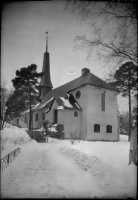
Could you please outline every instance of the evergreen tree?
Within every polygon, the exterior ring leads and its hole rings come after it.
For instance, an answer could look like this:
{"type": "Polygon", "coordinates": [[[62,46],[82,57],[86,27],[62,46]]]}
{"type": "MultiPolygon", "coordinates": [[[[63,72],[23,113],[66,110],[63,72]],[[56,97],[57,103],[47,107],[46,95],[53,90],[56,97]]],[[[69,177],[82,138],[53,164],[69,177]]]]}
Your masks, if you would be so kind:
{"type": "Polygon", "coordinates": [[[120,134],[129,135],[129,112],[128,111],[126,112],[122,112],[122,114],[120,118],[120,134]]]}
{"type": "Polygon", "coordinates": [[[115,71],[114,77],[116,81],[112,82],[112,85],[116,86],[119,90],[123,97],[129,97],[129,140],[130,142],[131,132],[131,125],[132,127],[131,118],[131,96],[135,94],[137,91],[137,66],[132,62],[126,62],[126,63],[120,66],[119,69],[115,71]]]}
{"type": "Polygon", "coordinates": [[[26,108],[27,103],[26,98],[27,100],[27,95],[24,96],[21,90],[20,92],[15,90],[13,93],[14,94],[11,94],[7,102],[6,103],[6,107],[7,107],[6,111],[6,115],[7,121],[11,121],[12,120],[16,117],[20,116],[21,112],[23,112],[26,108]]]}
{"type": "Polygon", "coordinates": [[[34,98],[38,96],[38,91],[37,86],[39,85],[38,80],[38,78],[41,78],[43,74],[41,71],[41,73],[37,73],[37,65],[33,64],[29,65],[31,66],[21,68],[21,69],[16,71],[16,75],[15,79],[12,79],[12,82],[15,89],[15,95],[17,102],[18,100],[18,105],[20,106],[21,110],[25,107],[24,106],[29,104],[30,112],[29,129],[30,130],[31,130],[32,116],[31,110],[32,112],[31,106],[36,103],[33,102],[34,98]],[[17,93],[17,97],[16,95],[17,93]]]}
{"type": "Polygon", "coordinates": [[[138,105],[137,102],[138,104],[137,99],[137,94],[135,94],[134,97],[134,102],[135,100],[134,106],[132,110],[132,125],[134,130],[137,131],[137,123],[138,115],[137,117],[138,113],[137,115],[137,109],[138,105]]]}

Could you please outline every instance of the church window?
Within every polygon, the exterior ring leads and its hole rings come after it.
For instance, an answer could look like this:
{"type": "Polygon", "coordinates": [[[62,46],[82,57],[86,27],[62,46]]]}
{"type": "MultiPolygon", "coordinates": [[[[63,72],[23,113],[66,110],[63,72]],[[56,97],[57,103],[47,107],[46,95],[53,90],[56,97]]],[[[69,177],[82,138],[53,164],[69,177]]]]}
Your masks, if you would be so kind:
{"type": "Polygon", "coordinates": [[[76,92],[76,97],[77,99],[80,98],[81,94],[81,92],[79,91],[76,92]]]}
{"type": "Polygon", "coordinates": [[[19,119],[17,117],[17,126],[19,123],[19,119]]]}
{"type": "Polygon", "coordinates": [[[54,123],[56,124],[58,121],[58,112],[57,114],[58,110],[55,110],[54,113],[54,123]]]}
{"type": "Polygon", "coordinates": [[[78,117],[78,112],[75,111],[74,114],[75,117],[78,117]]]}
{"type": "Polygon", "coordinates": [[[36,114],[35,117],[35,121],[38,121],[38,114],[36,114]]]}
{"type": "Polygon", "coordinates": [[[105,111],[105,93],[102,93],[101,98],[101,107],[102,111],[105,111]]]}
{"type": "Polygon", "coordinates": [[[100,132],[100,125],[98,124],[94,124],[94,132],[100,132]]]}
{"type": "Polygon", "coordinates": [[[45,120],[45,113],[43,111],[42,116],[42,120],[45,120]]]}
{"type": "Polygon", "coordinates": [[[112,133],[112,126],[111,125],[107,125],[106,130],[107,133],[112,133]]]}
{"type": "Polygon", "coordinates": [[[27,113],[25,113],[25,123],[27,123],[27,113]]]}

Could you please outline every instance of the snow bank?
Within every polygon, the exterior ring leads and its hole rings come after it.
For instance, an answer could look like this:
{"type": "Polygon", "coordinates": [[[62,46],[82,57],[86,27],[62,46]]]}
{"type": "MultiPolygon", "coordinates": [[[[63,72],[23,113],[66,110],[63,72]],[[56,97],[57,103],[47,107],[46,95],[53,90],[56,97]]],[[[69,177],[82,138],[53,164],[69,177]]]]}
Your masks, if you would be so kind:
{"type": "Polygon", "coordinates": [[[78,142],[73,145],[69,144],[69,146],[70,148],[78,150],[86,154],[91,156],[95,156],[103,160],[104,162],[109,163],[110,163],[110,165],[115,167],[118,168],[122,169],[126,166],[128,166],[129,158],[129,153],[130,143],[128,142],[101,142],[97,141],[95,142],[81,141],[80,143],[78,142]]]}
{"type": "Polygon", "coordinates": [[[119,141],[124,142],[128,142],[128,135],[121,135],[120,133],[119,137],[119,141]]]}
{"type": "Polygon", "coordinates": [[[62,101],[64,106],[69,108],[73,108],[74,107],[70,104],[69,100],[64,98],[65,97],[60,97],[60,98],[62,101]]]}
{"type": "MultiPolygon", "coordinates": [[[[48,143],[37,143],[33,139],[29,146],[23,146],[21,149],[21,153],[11,165],[3,172],[2,187],[2,192],[4,197],[37,198],[55,198],[59,197],[64,198],[82,197],[91,198],[124,198],[135,198],[136,196],[137,167],[132,164],[128,166],[129,156],[129,152],[130,142],[98,142],[78,141],[73,145],[70,142],[70,140],[60,140],[53,138],[49,138],[48,143]]],[[[7,134],[17,131],[19,135],[23,130],[16,127],[10,127],[7,134]]]]}
{"type": "Polygon", "coordinates": [[[67,144],[65,145],[60,147],[60,150],[62,154],[63,154],[70,159],[75,161],[80,167],[83,171],[88,171],[94,176],[97,181],[100,181],[101,188],[104,189],[108,188],[114,197],[122,197],[122,198],[129,197],[135,197],[136,193],[137,171],[137,166],[133,164],[129,165],[128,166],[129,158],[129,151],[130,143],[128,142],[95,142],[81,141],[80,143],[78,142],[74,144],[76,145],[67,144]],[[118,193],[117,196],[116,196],[116,192],[118,193]]]}
{"type": "Polygon", "coordinates": [[[5,128],[1,131],[1,157],[4,157],[5,156],[12,151],[18,147],[21,147],[19,146],[25,144],[28,145],[26,144],[32,140],[30,138],[26,131],[26,129],[22,129],[17,127],[10,124],[7,124],[5,128]]]}
{"type": "Polygon", "coordinates": [[[27,129],[25,129],[19,128],[10,124],[6,124],[8,125],[1,131],[1,134],[2,138],[10,138],[21,137],[22,136],[26,138],[30,138],[29,137],[25,130],[27,129]]]}

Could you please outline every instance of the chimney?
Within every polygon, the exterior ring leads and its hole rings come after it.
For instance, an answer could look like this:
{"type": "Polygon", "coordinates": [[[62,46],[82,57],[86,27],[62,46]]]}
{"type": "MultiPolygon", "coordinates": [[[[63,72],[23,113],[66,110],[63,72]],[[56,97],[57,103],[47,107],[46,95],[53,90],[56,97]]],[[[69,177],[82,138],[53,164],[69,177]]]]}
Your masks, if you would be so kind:
{"type": "Polygon", "coordinates": [[[82,76],[84,76],[89,73],[90,73],[90,70],[87,68],[83,68],[82,71],[82,76]]]}

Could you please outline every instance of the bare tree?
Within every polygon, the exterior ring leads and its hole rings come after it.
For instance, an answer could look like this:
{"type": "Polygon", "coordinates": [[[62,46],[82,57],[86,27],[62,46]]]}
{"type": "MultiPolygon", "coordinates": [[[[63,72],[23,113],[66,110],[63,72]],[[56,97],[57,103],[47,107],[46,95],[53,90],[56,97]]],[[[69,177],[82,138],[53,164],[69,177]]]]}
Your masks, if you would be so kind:
{"type": "Polygon", "coordinates": [[[125,62],[130,61],[137,63],[137,16],[136,3],[106,2],[80,1],[77,1],[66,1],[66,8],[71,8],[72,11],[76,13],[81,22],[86,22],[91,27],[92,33],[90,38],[85,35],[76,36],[75,41],[75,50],[79,49],[86,50],[88,60],[93,53],[97,53],[98,59],[102,59],[106,65],[108,64],[113,69],[125,62]]]}
{"type": "Polygon", "coordinates": [[[6,103],[8,100],[13,91],[13,90],[12,88],[8,89],[7,87],[7,83],[6,81],[2,81],[0,87],[0,96],[1,94],[0,99],[1,110],[0,117],[0,128],[1,130],[5,128],[7,121],[6,110],[7,106],[6,108],[6,103]]]}

